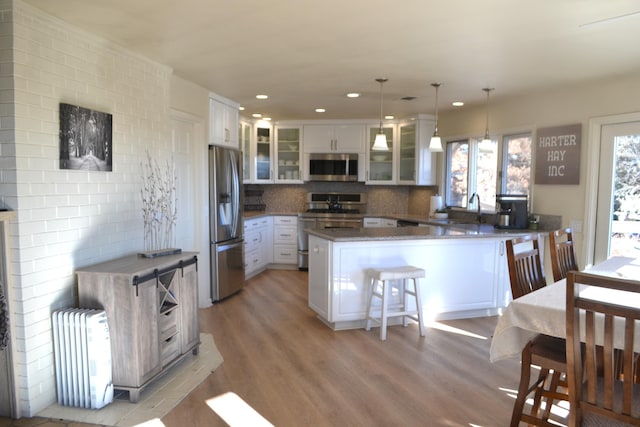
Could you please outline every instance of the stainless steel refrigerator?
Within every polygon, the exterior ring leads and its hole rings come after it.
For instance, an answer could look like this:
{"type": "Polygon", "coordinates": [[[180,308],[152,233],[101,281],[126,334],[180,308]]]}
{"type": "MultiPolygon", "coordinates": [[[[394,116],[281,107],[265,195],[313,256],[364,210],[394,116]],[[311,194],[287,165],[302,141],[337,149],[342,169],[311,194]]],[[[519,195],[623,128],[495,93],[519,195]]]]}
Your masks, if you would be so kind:
{"type": "Polygon", "coordinates": [[[242,169],[241,164],[242,156],[239,150],[216,146],[209,146],[210,232],[211,246],[210,250],[211,266],[211,296],[212,302],[218,301],[237,292],[244,286],[245,280],[243,228],[242,212],[243,208],[243,196],[241,176],[242,169]]]}

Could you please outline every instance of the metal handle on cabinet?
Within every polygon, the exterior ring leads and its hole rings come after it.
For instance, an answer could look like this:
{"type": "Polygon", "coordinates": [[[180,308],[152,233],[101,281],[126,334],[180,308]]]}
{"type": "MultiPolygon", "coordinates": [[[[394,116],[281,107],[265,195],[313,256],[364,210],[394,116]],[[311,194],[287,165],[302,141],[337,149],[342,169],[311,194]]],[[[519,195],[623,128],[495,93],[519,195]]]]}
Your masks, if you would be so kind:
{"type": "Polygon", "coordinates": [[[228,128],[226,128],[224,129],[225,135],[224,140],[226,141],[224,142],[229,142],[230,138],[230,132],[228,128]]]}
{"type": "Polygon", "coordinates": [[[318,247],[314,247],[313,250],[314,253],[318,253],[319,252],[319,248],[318,247]]]}
{"type": "Polygon", "coordinates": [[[506,242],[502,241],[500,243],[500,256],[503,256],[504,255],[505,243],[506,242]]]}

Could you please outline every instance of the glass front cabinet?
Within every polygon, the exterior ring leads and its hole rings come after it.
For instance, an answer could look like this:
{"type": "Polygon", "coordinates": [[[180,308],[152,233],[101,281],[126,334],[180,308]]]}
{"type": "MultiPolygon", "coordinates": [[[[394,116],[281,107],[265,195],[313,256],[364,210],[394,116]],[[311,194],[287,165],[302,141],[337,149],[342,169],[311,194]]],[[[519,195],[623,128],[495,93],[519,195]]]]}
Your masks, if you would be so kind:
{"type": "Polygon", "coordinates": [[[250,182],[252,174],[251,168],[252,164],[251,159],[252,159],[251,144],[251,124],[245,121],[240,121],[239,126],[238,132],[240,147],[242,151],[243,165],[243,182],[250,182]]]}
{"type": "Polygon", "coordinates": [[[371,150],[379,130],[379,125],[368,125],[367,140],[367,155],[366,178],[367,184],[391,184],[395,183],[395,164],[394,160],[396,155],[395,132],[396,126],[391,124],[383,125],[383,130],[386,136],[389,149],[388,151],[377,151],[371,150]]]}
{"type": "Polygon", "coordinates": [[[256,138],[255,143],[256,148],[254,162],[255,160],[255,176],[251,181],[255,183],[266,183],[273,182],[272,153],[272,129],[270,125],[260,122],[255,125],[254,126],[256,138]]]}
{"type": "Polygon", "coordinates": [[[276,173],[274,178],[276,182],[297,183],[302,183],[302,163],[301,156],[302,126],[276,125],[275,129],[276,143],[276,150],[275,167],[276,173]]]}
{"type": "Polygon", "coordinates": [[[431,116],[419,115],[415,118],[398,124],[399,139],[398,150],[398,176],[397,183],[408,185],[436,185],[436,153],[431,153],[428,149],[429,142],[434,130],[434,121],[431,116]]]}

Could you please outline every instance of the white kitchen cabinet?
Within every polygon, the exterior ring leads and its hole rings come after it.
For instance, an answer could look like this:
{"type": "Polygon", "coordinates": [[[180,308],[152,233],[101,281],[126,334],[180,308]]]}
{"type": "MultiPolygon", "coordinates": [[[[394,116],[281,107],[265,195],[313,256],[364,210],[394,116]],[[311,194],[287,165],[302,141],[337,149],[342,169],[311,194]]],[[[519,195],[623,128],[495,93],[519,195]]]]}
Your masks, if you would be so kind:
{"type": "Polygon", "coordinates": [[[427,276],[419,281],[422,291],[424,313],[426,318],[447,319],[495,315],[508,304],[510,297],[508,278],[504,276],[507,260],[501,254],[505,246],[502,238],[461,238],[381,241],[377,240],[335,242],[312,235],[309,239],[309,306],[314,309],[326,324],[335,329],[360,328],[364,326],[368,300],[368,283],[365,273],[366,268],[405,265],[413,265],[425,269],[427,276]]]}
{"type": "Polygon", "coordinates": [[[373,145],[380,128],[379,124],[374,126],[372,125],[367,127],[368,138],[367,145],[366,184],[394,184],[396,180],[395,143],[396,126],[392,124],[387,124],[383,125],[383,130],[386,136],[389,149],[388,151],[375,151],[371,149],[373,145]]]}
{"type": "Polygon", "coordinates": [[[397,183],[403,185],[436,185],[436,156],[427,149],[433,132],[435,123],[431,116],[419,115],[413,120],[403,122],[398,125],[399,137],[399,147],[397,159],[398,169],[398,176],[397,183]]]}
{"type": "Polygon", "coordinates": [[[273,216],[273,264],[297,265],[297,216],[273,216]]]}
{"type": "Polygon", "coordinates": [[[373,217],[365,217],[363,220],[363,227],[368,228],[394,227],[397,227],[397,220],[393,219],[373,217]]]}
{"type": "Polygon", "coordinates": [[[252,177],[251,182],[256,183],[272,183],[274,179],[273,166],[273,134],[271,126],[263,122],[261,122],[254,125],[254,132],[255,138],[254,145],[255,149],[253,158],[255,175],[252,177]]]}
{"type": "Polygon", "coordinates": [[[302,126],[277,125],[275,127],[276,144],[275,157],[274,163],[276,167],[275,181],[279,183],[302,183],[302,153],[301,149],[302,145],[302,126]]]}
{"type": "Polygon", "coordinates": [[[333,265],[330,258],[331,254],[331,246],[330,241],[311,235],[309,237],[309,272],[314,272],[313,277],[309,273],[308,288],[308,306],[317,313],[321,319],[328,320],[332,317],[329,311],[332,297],[331,292],[333,288],[331,280],[333,276],[333,265]]]}
{"type": "Polygon", "coordinates": [[[265,270],[268,265],[272,262],[272,240],[273,220],[269,215],[264,217],[244,219],[245,269],[245,277],[249,278],[265,270]]]}
{"type": "Polygon", "coordinates": [[[365,124],[341,123],[333,123],[331,124],[305,124],[303,128],[303,137],[304,153],[328,153],[332,152],[339,153],[365,153],[365,124]]]}
{"type": "Polygon", "coordinates": [[[251,177],[253,176],[252,172],[252,168],[253,162],[251,161],[253,153],[252,150],[251,140],[252,124],[246,121],[241,120],[239,124],[239,130],[238,128],[240,145],[242,151],[243,165],[243,182],[250,183],[251,177]]]}
{"type": "Polygon", "coordinates": [[[235,148],[240,148],[238,139],[239,109],[239,105],[227,99],[214,94],[210,94],[209,99],[209,113],[210,117],[209,124],[209,145],[220,145],[235,148]]]}

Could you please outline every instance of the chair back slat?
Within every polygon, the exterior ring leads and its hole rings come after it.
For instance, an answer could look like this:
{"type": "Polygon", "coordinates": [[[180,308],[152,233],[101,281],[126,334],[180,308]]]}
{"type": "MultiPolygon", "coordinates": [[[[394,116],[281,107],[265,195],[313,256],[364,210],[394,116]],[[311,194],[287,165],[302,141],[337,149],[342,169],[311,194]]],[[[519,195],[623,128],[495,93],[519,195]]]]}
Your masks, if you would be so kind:
{"type": "Polygon", "coordinates": [[[506,250],[512,296],[515,299],[536,290],[546,286],[546,279],[541,262],[538,237],[537,235],[531,235],[523,236],[506,241],[506,250]],[[526,244],[531,246],[523,250],[520,246],[526,244]],[[518,246],[521,250],[515,251],[518,246]]]}
{"type": "Polygon", "coordinates": [[[571,228],[566,228],[549,232],[549,238],[550,254],[553,278],[554,282],[566,278],[568,271],[579,271],[578,265],[576,260],[575,245],[571,228]]]}
{"type": "Polygon", "coordinates": [[[585,413],[595,414],[599,417],[624,422],[635,425],[640,425],[640,393],[634,381],[634,374],[637,370],[637,363],[634,350],[636,327],[636,321],[640,320],[640,306],[635,306],[640,299],[640,282],[617,278],[570,271],[567,276],[566,314],[567,318],[567,376],[571,409],[569,426],[580,426],[585,413]],[[623,365],[616,367],[621,356],[623,365]]]}

